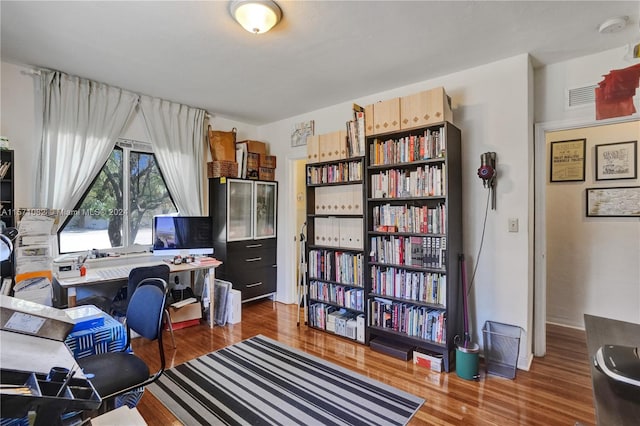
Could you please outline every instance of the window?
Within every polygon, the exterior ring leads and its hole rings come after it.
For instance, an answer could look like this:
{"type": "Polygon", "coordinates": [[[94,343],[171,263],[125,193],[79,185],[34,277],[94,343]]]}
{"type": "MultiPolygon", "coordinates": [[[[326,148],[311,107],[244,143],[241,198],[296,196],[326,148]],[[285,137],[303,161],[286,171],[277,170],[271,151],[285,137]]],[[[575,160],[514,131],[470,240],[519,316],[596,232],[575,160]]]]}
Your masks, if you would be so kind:
{"type": "Polygon", "coordinates": [[[153,215],[177,213],[177,209],[172,201],[149,144],[126,140],[119,140],[106,163],[91,186],[59,232],[59,253],[66,253],[96,249],[103,250],[118,248],[127,251],[136,246],[151,246],[153,215]]]}

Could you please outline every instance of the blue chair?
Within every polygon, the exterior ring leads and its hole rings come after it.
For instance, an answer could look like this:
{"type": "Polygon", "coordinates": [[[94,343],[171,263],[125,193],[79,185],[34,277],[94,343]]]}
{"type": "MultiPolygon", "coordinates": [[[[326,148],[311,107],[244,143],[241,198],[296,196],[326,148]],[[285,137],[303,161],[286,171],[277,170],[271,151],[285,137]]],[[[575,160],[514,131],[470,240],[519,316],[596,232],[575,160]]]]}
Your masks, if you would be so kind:
{"type": "MultiPolygon", "coordinates": [[[[157,265],[138,267],[131,269],[129,275],[127,284],[125,288],[126,297],[120,300],[116,300],[112,302],[110,311],[113,316],[126,316],[128,304],[130,298],[142,281],[150,279],[160,288],[167,293],[169,279],[170,269],[168,265],[164,264],[157,265]]],[[[176,348],[175,340],[169,312],[166,308],[163,313],[165,320],[170,332],[173,347],[176,348]]]]}
{"type": "Polygon", "coordinates": [[[111,408],[114,397],[147,385],[158,379],[165,370],[165,356],[162,337],[163,313],[165,309],[166,293],[158,284],[166,285],[160,278],[148,278],[139,283],[138,287],[130,298],[126,315],[127,344],[122,352],[109,352],[78,359],[77,362],[104,402],[102,408],[111,408]],[[150,340],[157,340],[160,363],[160,369],[152,374],[147,364],[133,353],[125,352],[130,345],[132,331],[150,340]]]}

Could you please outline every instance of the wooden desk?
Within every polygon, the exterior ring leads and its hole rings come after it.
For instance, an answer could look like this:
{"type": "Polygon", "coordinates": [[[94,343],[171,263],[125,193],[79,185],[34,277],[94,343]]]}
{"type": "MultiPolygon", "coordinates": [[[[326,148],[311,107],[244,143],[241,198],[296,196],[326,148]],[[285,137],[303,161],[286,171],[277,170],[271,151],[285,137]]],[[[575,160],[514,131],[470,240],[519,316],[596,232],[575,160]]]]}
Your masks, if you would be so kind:
{"type": "Polygon", "coordinates": [[[622,398],[615,393],[607,377],[595,368],[593,361],[593,356],[602,345],[609,344],[631,346],[640,346],[640,324],[631,323],[584,314],[588,352],[591,363],[591,372],[597,421],[598,425],[608,426],[613,425],[637,425],[640,420],[640,401],[635,402],[622,398]]]}
{"type": "Polygon", "coordinates": [[[223,263],[219,261],[200,263],[188,263],[176,265],[168,263],[156,258],[157,260],[142,260],[135,261],[114,263],[113,266],[104,266],[97,268],[88,268],[86,276],[75,278],[55,278],[61,287],[67,289],[67,297],[68,307],[72,307],[76,305],[76,288],[98,285],[119,280],[126,280],[128,275],[118,276],[107,279],[100,277],[100,271],[126,266],[131,268],[157,265],[162,264],[168,265],[170,269],[170,273],[189,272],[194,272],[200,270],[207,270],[209,273],[209,316],[207,320],[212,329],[215,323],[214,314],[214,294],[215,268],[223,263]]]}

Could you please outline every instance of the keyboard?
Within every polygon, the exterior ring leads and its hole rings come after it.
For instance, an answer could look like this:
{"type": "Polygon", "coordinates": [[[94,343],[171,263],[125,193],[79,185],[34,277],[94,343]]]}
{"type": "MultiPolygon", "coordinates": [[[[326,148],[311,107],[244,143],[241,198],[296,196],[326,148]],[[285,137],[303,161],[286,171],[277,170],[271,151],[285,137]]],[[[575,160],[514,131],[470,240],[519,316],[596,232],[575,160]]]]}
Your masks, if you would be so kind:
{"type": "Polygon", "coordinates": [[[123,279],[128,278],[130,272],[133,266],[119,266],[115,267],[112,267],[96,270],[97,275],[103,280],[110,280],[123,279]]]}

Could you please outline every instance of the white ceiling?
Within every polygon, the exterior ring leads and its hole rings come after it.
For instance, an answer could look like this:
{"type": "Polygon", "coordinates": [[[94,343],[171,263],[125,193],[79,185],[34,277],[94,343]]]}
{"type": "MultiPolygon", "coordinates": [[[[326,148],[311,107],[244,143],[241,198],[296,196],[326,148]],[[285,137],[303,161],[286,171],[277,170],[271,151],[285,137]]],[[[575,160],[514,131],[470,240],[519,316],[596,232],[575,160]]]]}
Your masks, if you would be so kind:
{"type": "Polygon", "coordinates": [[[536,65],[549,64],[622,46],[640,40],[638,1],[501,1],[279,1],[283,14],[283,21],[269,33],[257,36],[246,32],[228,14],[228,1],[63,2],[59,1],[33,2],[1,0],[1,61],[55,69],[143,93],[206,109],[215,115],[257,125],[275,121],[382,91],[425,80],[527,52],[531,54],[536,65]],[[604,20],[618,16],[629,16],[629,25],[618,34],[599,34],[598,27],[604,20]]]}

